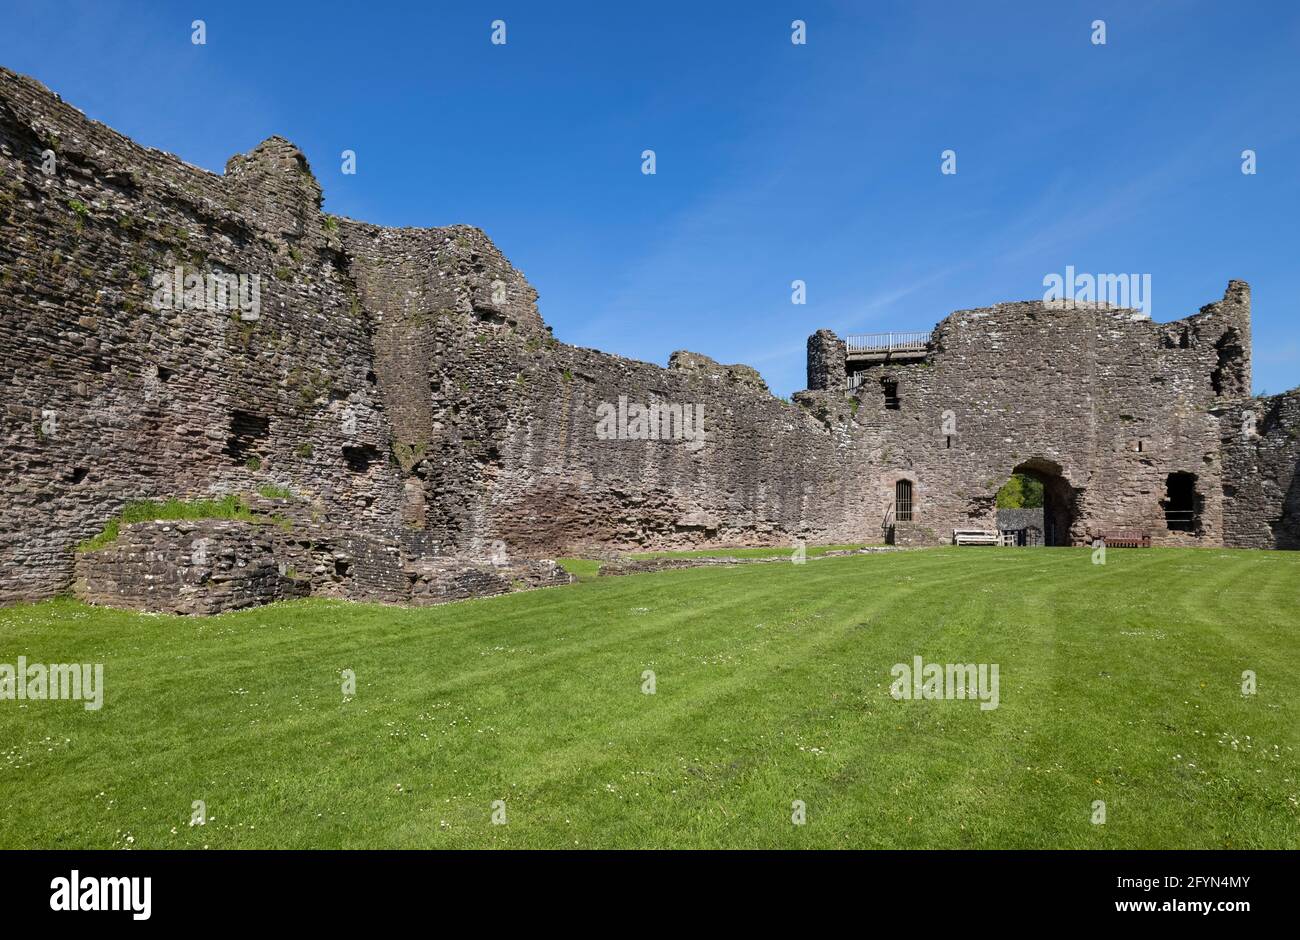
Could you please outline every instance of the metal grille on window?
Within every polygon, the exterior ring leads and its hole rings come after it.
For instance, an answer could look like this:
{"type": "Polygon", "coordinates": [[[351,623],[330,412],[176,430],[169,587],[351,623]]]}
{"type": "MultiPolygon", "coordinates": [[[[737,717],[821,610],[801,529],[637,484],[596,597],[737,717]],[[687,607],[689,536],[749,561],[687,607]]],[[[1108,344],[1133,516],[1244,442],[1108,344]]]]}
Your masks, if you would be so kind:
{"type": "Polygon", "coordinates": [[[896,510],[895,514],[898,522],[912,522],[913,510],[912,483],[907,480],[899,480],[896,484],[896,510]]]}

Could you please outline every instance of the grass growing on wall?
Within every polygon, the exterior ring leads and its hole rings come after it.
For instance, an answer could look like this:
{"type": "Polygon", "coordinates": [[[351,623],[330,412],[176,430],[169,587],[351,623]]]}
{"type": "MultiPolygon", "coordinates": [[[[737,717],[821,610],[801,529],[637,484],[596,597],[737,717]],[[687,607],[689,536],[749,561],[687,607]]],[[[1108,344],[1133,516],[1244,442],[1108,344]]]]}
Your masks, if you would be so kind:
{"type": "Polygon", "coordinates": [[[256,516],[238,495],[233,494],[217,499],[203,499],[183,500],[174,498],[163,501],[146,500],[129,503],[116,518],[110,520],[99,534],[80,543],[77,547],[78,552],[89,552],[97,550],[115,542],[119,535],[121,524],[159,520],[239,519],[250,522],[265,521],[269,518],[273,521],[282,522],[278,517],[256,516]]]}
{"type": "Polygon", "coordinates": [[[941,548],[922,551],[616,577],[423,609],[308,599],[208,618],[140,615],[60,600],[0,609],[3,662],[104,663],[104,701],[98,712],[69,701],[0,701],[0,848],[531,847],[807,847],[1299,848],[1300,844],[1300,642],[1300,553],[1181,549],[1113,550],[1096,566],[1088,549],[941,548]],[[892,665],[925,662],[1000,664],[1000,707],[982,711],[974,701],[896,701],[889,695],[892,665]],[[207,803],[207,825],[189,826],[195,800],[207,803]],[[1255,695],[1242,694],[1243,670],[1259,675],[1255,695]],[[806,825],[791,824],[793,800],[806,804],[806,825]],[[496,800],[505,800],[506,825],[491,822],[496,800]],[[344,669],[356,672],[355,693],[343,695],[344,669]],[[1106,824],[1091,823],[1097,800],[1106,802],[1106,824]],[[655,672],[656,694],[643,694],[646,670],[655,672]]]}

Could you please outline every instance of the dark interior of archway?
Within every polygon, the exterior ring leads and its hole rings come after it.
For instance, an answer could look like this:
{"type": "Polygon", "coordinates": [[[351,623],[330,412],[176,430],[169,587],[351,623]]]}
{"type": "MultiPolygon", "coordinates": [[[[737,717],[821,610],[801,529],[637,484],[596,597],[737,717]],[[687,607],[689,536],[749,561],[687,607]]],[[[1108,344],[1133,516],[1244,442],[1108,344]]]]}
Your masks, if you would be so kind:
{"type": "Polygon", "coordinates": [[[1176,472],[1168,475],[1166,482],[1166,497],[1162,502],[1165,514],[1167,528],[1172,531],[1183,531],[1194,532],[1198,529],[1202,500],[1196,488],[1197,475],[1187,472],[1176,472]]]}
{"type": "Polygon", "coordinates": [[[1059,467],[1049,461],[1034,459],[1018,465],[1013,472],[1027,476],[1042,483],[1042,500],[1044,519],[1044,544],[1050,546],[1067,546],[1071,544],[1070,534],[1075,514],[1075,493],[1061,474],[1059,467]]]}

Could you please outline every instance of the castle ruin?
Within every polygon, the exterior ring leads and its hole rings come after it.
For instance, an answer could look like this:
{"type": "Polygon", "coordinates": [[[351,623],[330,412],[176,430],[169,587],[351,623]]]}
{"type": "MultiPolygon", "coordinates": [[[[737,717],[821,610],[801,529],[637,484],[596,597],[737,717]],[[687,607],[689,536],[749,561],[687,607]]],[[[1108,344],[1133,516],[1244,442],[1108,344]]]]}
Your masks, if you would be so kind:
{"type": "Polygon", "coordinates": [[[1078,545],[1115,528],[1143,529],[1157,545],[1300,548],[1300,389],[1262,399],[1250,397],[1250,287],[1232,280],[1221,299],[1184,319],[1159,324],[1133,310],[1032,301],[954,312],[928,333],[842,338],[821,330],[808,340],[808,388],[786,402],[772,395],[756,370],[678,351],[664,368],[558,342],[538,314],[536,292],[480,230],[466,226],[395,230],[322,213],[322,191],[298,148],[276,137],[230,160],[220,177],[133,142],[69,106],[34,80],[0,69],[0,346],[5,372],[0,601],[35,600],[75,589],[88,600],[202,613],[309,593],[417,604],[567,580],[546,558],[591,552],[806,541],[949,544],[956,528],[994,526],[996,490],[1017,470],[1044,482],[1043,541],[1078,545]],[[259,525],[226,520],[125,525],[117,541],[91,553],[76,550],[134,500],[216,498],[241,493],[259,525]]]}

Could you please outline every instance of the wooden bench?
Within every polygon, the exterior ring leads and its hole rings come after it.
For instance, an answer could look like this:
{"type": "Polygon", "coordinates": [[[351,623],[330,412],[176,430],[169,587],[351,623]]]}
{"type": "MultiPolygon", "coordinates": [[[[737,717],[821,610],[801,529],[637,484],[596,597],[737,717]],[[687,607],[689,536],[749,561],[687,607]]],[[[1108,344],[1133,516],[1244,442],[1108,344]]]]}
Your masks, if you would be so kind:
{"type": "Polygon", "coordinates": [[[953,529],[953,540],[955,545],[998,545],[1000,540],[999,532],[993,530],[973,529],[953,529]]]}
{"type": "Polygon", "coordinates": [[[1107,548],[1151,548],[1151,536],[1148,532],[1126,529],[1117,529],[1103,532],[1100,537],[1107,548]]]}

